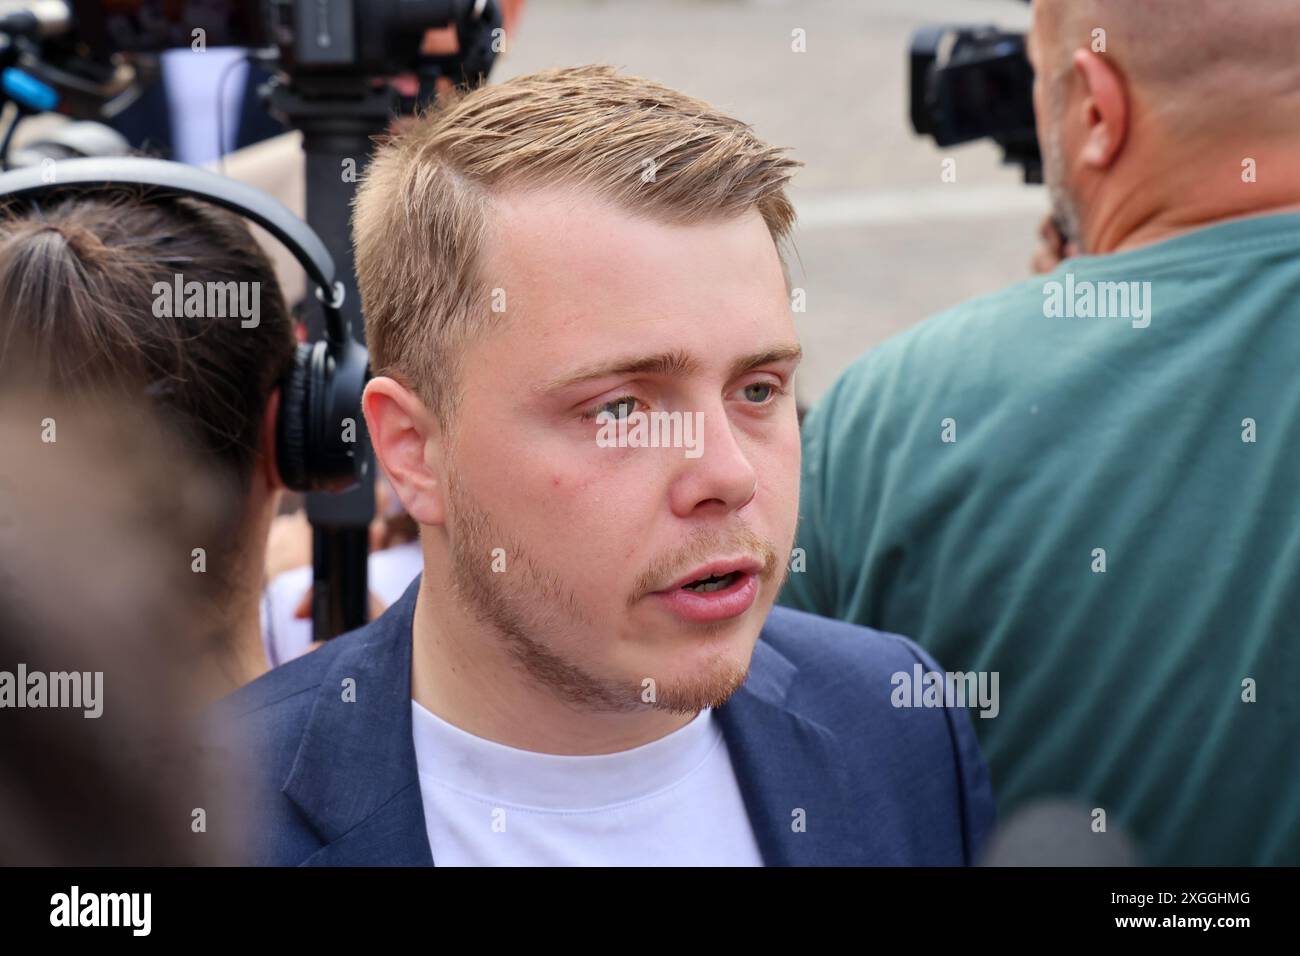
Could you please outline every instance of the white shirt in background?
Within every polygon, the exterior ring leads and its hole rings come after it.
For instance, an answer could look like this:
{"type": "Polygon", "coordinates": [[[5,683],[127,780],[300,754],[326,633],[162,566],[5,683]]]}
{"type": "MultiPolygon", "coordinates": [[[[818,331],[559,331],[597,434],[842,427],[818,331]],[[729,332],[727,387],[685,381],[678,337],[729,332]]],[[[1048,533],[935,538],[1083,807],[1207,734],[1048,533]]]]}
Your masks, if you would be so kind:
{"type": "Polygon", "coordinates": [[[193,165],[208,163],[233,150],[237,139],[248,72],[247,49],[232,47],[213,47],[200,52],[182,48],[164,51],[160,56],[166,86],[172,134],[173,157],[178,161],[193,165]],[[218,113],[222,116],[221,131],[224,142],[218,142],[218,113]]]}
{"type": "MultiPolygon", "coordinates": [[[[271,580],[264,591],[261,606],[261,618],[264,647],[271,666],[278,666],[306,652],[313,638],[310,618],[298,619],[293,617],[293,612],[311,587],[313,570],[309,565],[284,571],[271,580]]],[[[418,539],[386,549],[372,552],[368,556],[368,588],[377,595],[386,607],[395,602],[423,569],[423,559],[420,543],[418,539]]]]}

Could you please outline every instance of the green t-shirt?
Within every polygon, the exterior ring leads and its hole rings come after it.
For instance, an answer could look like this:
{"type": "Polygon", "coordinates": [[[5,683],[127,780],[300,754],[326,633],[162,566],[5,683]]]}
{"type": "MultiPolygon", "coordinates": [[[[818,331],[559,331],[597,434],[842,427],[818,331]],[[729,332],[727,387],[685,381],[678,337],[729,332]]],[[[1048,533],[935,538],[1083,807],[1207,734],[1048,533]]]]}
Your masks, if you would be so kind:
{"type": "Polygon", "coordinates": [[[998,672],[999,713],[972,719],[989,763],[1002,821],[1027,801],[1059,796],[1105,811],[1108,830],[1119,826],[1137,841],[1145,862],[1160,864],[1300,864],[1300,215],[1274,215],[1224,223],[1130,252],[1067,260],[1056,271],[934,317],[863,356],[842,377],[805,420],[801,530],[782,604],[913,637],[948,670],[998,672]]]}

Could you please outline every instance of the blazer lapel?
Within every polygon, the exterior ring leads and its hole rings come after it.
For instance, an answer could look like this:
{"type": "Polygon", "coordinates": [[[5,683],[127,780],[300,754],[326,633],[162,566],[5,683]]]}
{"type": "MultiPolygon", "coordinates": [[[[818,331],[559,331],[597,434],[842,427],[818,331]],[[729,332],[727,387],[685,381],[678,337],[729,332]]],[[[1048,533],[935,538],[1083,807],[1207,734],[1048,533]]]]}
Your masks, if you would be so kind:
{"type": "Polygon", "coordinates": [[[798,713],[785,702],[798,670],[790,660],[760,638],[744,685],[716,712],[764,863],[770,866],[859,865],[886,858],[875,852],[875,842],[860,808],[853,806],[847,775],[848,762],[841,741],[826,727],[798,713]]]}
{"type": "Polygon", "coordinates": [[[412,618],[420,581],[418,577],[396,605],[367,629],[366,636],[341,653],[322,682],[282,792],[296,804],[325,844],[304,865],[432,865],[413,741],[410,684],[412,618]]]}
{"type": "Polygon", "coordinates": [[[356,826],[319,850],[300,865],[305,866],[433,866],[424,818],[422,794],[418,782],[409,785],[394,795],[391,801],[369,816],[356,826]]]}

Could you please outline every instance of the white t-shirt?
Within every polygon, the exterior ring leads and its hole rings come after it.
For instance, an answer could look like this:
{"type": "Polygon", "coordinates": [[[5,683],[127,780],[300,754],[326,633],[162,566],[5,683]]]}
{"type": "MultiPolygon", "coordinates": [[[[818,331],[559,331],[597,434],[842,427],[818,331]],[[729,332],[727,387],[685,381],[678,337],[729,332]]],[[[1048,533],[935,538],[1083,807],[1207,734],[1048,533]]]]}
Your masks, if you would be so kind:
{"type": "Polygon", "coordinates": [[[762,861],[719,726],[708,708],[684,727],[649,744],[613,754],[585,756],[552,755],[511,748],[468,733],[441,719],[413,700],[413,733],[429,842],[436,866],[505,865],[633,865],[762,865],[762,861]]]}

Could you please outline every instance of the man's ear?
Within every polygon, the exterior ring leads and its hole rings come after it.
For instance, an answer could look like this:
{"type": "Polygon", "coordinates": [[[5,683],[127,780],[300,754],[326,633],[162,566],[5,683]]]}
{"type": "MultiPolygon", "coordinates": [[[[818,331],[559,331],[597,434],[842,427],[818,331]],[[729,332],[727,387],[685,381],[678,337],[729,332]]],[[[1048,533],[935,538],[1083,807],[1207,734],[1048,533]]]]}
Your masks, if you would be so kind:
{"type": "Polygon", "coordinates": [[[281,400],[281,393],[278,386],[269,395],[260,425],[259,442],[260,463],[259,470],[270,490],[277,491],[286,487],[279,471],[277,451],[277,423],[281,400]]]}
{"type": "Polygon", "coordinates": [[[376,457],[408,514],[421,526],[437,526],[446,523],[444,436],[435,416],[414,393],[392,378],[381,376],[370,380],[363,394],[362,405],[376,457]]]}
{"type": "Polygon", "coordinates": [[[1074,52],[1073,66],[1081,85],[1083,97],[1077,108],[1083,111],[1082,120],[1085,133],[1079,154],[1080,161],[1099,170],[1107,170],[1114,165],[1125,142],[1129,128],[1129,107],[1124,79],[1104,54],[1081,49],[1074,52]]]}

